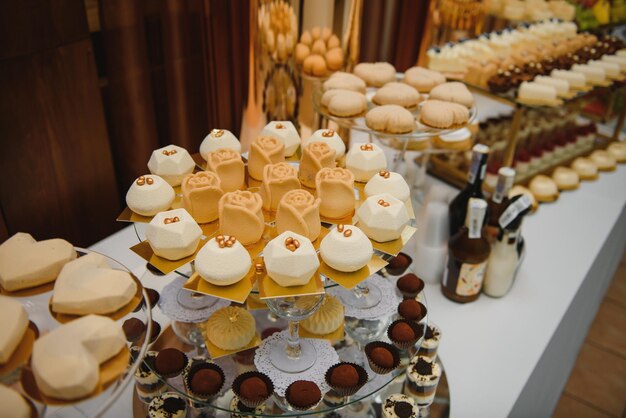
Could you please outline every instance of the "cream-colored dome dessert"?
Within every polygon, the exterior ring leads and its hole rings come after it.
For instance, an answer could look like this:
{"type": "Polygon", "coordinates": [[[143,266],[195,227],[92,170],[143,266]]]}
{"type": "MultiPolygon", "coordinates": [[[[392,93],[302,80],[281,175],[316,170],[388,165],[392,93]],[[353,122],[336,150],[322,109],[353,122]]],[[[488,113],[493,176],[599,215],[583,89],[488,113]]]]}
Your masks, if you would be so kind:
{"type": "Polygon", "coordinates": [[[596,150],[588,157],[596,166],[600,171],[611,171],[615,170],[617,163],[616,159],[607,151],[603,150],[596,150]]]}
{"type": "Polygon", "coordinates": [[[573,190],[578,188],[580,184],[580,179],[578,173],[574,170],[570,168],[564,167],[558,167],[553,171],[552,177],[556,184],[559,190],[573,190]]]}
{"type": "Polygon", "coordinates": [[[203,159],[207,160],[208,153],[216,151],[219,149],[225,148],[230,149],[238,153],[241,153],[241,144],[235,135],[230,131],[223,129],[213,129],[203,140],[200,146],[200,153],[203,159]]]}
{"type": "Polygon", "coordinates": [[[110,314],[120,309],[128,304],[136,294],[137,286],[130,273],[120,270],[112,269],[103,255],[96,253],[90,253],[66,264],[61,271],[55,283],[53,296],[51,302],[53,311],[58,313],[76,315],[99,314],[110,314]]]}
{"type": "Polygon", "coordinates": [[[30,234],[18,232],[0,245],[0,283],[5,290],[14,291],[37,286],[54,281],[66,263],[76,258],[76,252],[71,243],[61,239],[55,239],[36,241],[30,234]]]}
{"type": "Polygon", "coordinates": [[[379,242],[385,242],[398,239],[405,227],[408,223],[409,219],[405,204],[400,200],[387,193],[383,193],[368,197],[362,205],[357,209],[356,214],[358,220],[358,224],[362,231],[370,238],[379,242]]]}
{"type": "Polygon", "coordinates": [[[142,175],[135,180],[130,187],[126,195],[126,202],[128,207],[134,212],[143,216],[153,216],[162,211],[169,209],[175,198],[175,192],[171,185],[169,184],[159,176],[155,175],[142,175]]]}
{"type": "Polygon", "coordinates": [[[209,317],[205,325],[205,329],[210,342],[222,350],[238,350],[248,345],[255,335],[256,327],[254,317],[246,310],[242,308],[232,306],[228,306],[217,311],[209,317]]]}
{"type": "Polygon", "coordinates": [[[607,151],[618,163],[622,163],[626,162],[626,143],[614,142],[607,147],[607,151]]]}
{"type": "Polygon", "coordinates": [[[22,304],[16,300],[6,296],[0,296],[0,317],[5,318],[0,323],[0,365],[5,364],[11,357],[24,336],[29,322],[28,315],[22,304]]]}
{"type": "Polygon", "coordinates": [[[248,252],[238,240],[234,237],[219,235],[206,243],[198,252],[195,259],[195,269],[202,278],[209,283],[219,286],[227,286],[238,282],[248,274],[252,264],[251,258],[248,252]]]}
{"type": "Polygon", "coordinates": [[[331,129],[321,129],[314,132],[310,137],[303,141],[303,148],[307,146],[309,143],[316,142],[324,142],[328,144],[335,152],[335,159],[340,160],[345,154],[346,148],[344,143],[342,139],[337,132],[331,129]]]}
{"type": "Polygon", "coordinates": [[[278,139],[284,144],[284,156],[289,157],[296,153],[301,141],[300,137],[293,123],[289,121],[272,121],[265,126],[259,135],[262,136],[270,136],[278,139]]]}
{"type": "Polygon", "coordinates": [[[20,393],[4,385],[0,384],[0,416],[8,418],[31,418],[31,409],[28,403],[20,393]]]}
{"type": "Polygon", "coordinates": [[[383,150],[378,145],[370,143],[365,144],[356,144],[352,146],[346,157],[346,168],[354,174],[355,181],[362,182],[367,182],[376,174],[382,170],[387,170],[387,161],[383,150]]]}
{"type": "Polygon", "coordinates": [[[268,276],[278,284],[284,287],[305,285],[308,282],[319,267],[319,261],[316,251],[311,242],[308,238],[290,231],[285,231],[269,242],[266,246],[263,253],[264,261],[268,276]]]}
{"type": "Polygon", "coordinates": [[[365,267],[370,260],[373,254],[373,247],[370,241],[363,231],[357,227],[352,225],[344,225],[340,224],[335,227],[325,236],[320,245],[320,255],[325,263],[333,269],[344,272],[353,272],[365,267]]]}
{"type": "Polygon", "coordinates": [[[146,238],[154,253],[158,256],[170,260],[178,260],[192,255],[196,250],[202,234],[202,230],[193,218],[186,210],[182,208],[164,212],[161,212],[155,216],[149,224],[146,230],[146,238]]]}
{"type": "Polygon", "coordinates": [[[319,308],[313,315],[301,322],[301,326],[306,330],[314,334],[321,335],[332,333],[340,327],[344,319],[344,306],[336,297],[327,294],[319,308]]]}
{"type": "Polygon", "coordinates": [[[558,187],[554,180],[548,176],[542,175],[536,175],[531,181],[529,185],[530,190],[539,202],[552,202],[558,199],[559,195],[558,187]]]}
{"type": "Polygon", "coordinates": [[[148,167],[151,173],[159,176],[173,187],[179,186],[186,175],[192,173],[195,167],[195,162],[189,154],[187,150],[181,147],[174,145],[167,146],[153,151],[148,163],[148,167]]]}
{"type": "Polygon", "coordinates": [[[598,175],[598,167],[588,158],[580,157],[575,159],[571,165],[571,168],[577,172],[581,180],[593,180],[597,179],[598,175]]]}
{"type": "Polygon", "coordinates": [[[405,179],[398,173],[385,170],[381,170],[378,174],[374,175],[366,184],[364,190],[366,197],[377,195],[383,193],[387,193],[404,202],[408,201],[410,197],[410,189],[405,179]]]}

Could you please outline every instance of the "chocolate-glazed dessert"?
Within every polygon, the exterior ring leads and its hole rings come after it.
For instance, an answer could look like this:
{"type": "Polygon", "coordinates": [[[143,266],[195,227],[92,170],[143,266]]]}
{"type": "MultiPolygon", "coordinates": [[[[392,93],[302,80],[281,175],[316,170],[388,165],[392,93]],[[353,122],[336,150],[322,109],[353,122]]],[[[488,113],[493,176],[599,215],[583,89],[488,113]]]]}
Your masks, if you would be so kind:
{"type": "Polygon", "coordinates": [[[512,73],[509,71],[498,70],[497,74],[489,79],[487,83],[490,91],[497,93],[504,93],[512,88],[512,73]]]}

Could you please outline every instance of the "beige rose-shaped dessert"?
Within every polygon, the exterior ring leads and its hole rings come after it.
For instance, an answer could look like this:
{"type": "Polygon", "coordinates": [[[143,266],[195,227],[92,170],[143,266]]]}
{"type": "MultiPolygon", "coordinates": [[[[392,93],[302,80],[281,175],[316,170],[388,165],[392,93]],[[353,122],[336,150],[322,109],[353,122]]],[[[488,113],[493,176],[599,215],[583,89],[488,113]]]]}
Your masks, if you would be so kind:
{"type": "Polygon", "coordinates": [[[269,136],[262,136],[253,141],[250,148],[248,166],[249,175],[256,180],[263,180],[263,168],[268,164],[273,164],[284,161],[284,145],[279,139],[269,136]]]}
{"type": "Polygon", "coordinates": [[[221,181],[217,174],[207,171],[204,171],[193,174],[189,174],[185,176],[182,182],[181,187],[183,195],[183,206],[194,219],[198,223],[207,223],[213,221],[218,218],[218,203],[224,192],[221,187],[221,181]]]}
{"type": "Polygon", "coordinates": [[[300,183],[297,176],[297,169],[288,163],[282,162],[275,164],[269,164],[264,167],[263,176],[263,182],[261,186],[260,193],[263,200],[263,209],[275,212],[281,199],[288,191],[300,188],[300,183]]]}
{"type": "Polygon", "coordinates": [[[219,201],[220,234],[228,236],[233,236],[244,245],[255,243],[261,238],[264,228],[264,219],[262,211],[262,199],[260,195],[249,191],[237,191],[225,193],[219,201]]]}
{"type": "Polygon", "coordinates": [[[333,219],[340,219],[352,215],[355,209],[354,181],[355,179],[353,173],[349,170],[337,167],[338,168],[324,168],[319,171],[316,176],[316,184],[317,196],[321,199],[320,210],[320,214],[325,217],[333,219]]]}
{"type": "Polygon", "coordinates": [[[232,149],[225,148],[221,148],[207,154],[207,170],[211,171],[217,174],[221,181],[221,187],[224,192],[229,192],[243,189],[245,180],[245,166],[240,154],[232,149]]]}
{"type": "Polygon", "coordinates": [[[305,236],[313,242],[319,235],[321,230],[320,211],[319,213],[320,199],[315,198],[312,194],[305,190],[299,189],[287,192],[282,198],[278,206],[276,218],[276,226],[278,234],[289,231],[305,236]]]}
{"type": "Polygon", "coordinates": [[[303,154],[300,164],[299,178],[301,183],[307,187],[312,188],[316,187],[315,179],[318,172],[323,168],[331,168],[335,167],[335,150],[330,147],[327,143],[321,142],[313,142],[304,147],[303,154]]]}

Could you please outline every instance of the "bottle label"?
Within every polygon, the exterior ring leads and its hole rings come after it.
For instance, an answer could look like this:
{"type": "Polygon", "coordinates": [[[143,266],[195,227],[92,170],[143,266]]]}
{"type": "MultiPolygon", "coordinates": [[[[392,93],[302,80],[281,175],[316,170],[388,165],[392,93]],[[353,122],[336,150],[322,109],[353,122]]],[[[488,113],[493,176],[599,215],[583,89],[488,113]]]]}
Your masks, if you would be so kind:
{"type": "Polygon", "coordinates": [[[502,229],[506,229],[507,226],[518,217],[519,214],[531,206],[532,202],[530,198],[526,195],[522,195],[520,198],[510,205],[507,208],[499,218],[499,224],[502,229]]]}
{"type": "Polygon", "coordinates": [[[475,264],[467,263],[461,263],[455,260],[450,267],[458,268],[458,278],[456,288],[456,293],[461,296],[472,296],[477,294],[481,291],[486,269],[487,263],[486,261],[482,263],[475,264]]]}
{"type": "MultiPolygon", "coordinates": [[[[481,238],[483,217],[479,216],[473,212],[470,212],[469,216],[468,229],[468,237],[471,239],[477,239],[481,238]]],[[[484,211],[483,214],[484,216],[484,211]]]]}

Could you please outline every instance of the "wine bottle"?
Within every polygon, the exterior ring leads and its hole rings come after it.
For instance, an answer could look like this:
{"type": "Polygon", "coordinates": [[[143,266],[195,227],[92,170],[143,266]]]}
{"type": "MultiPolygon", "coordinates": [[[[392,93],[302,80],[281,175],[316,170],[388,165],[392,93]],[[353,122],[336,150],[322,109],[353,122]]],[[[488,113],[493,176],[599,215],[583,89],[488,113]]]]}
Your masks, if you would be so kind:
{"type": "Polygon", "coordinates": [[[476,144],[473,148],[471,164],[470,169],[468,173],[467,184],[451,202],[449,208],[449,215],[450,237],[454,236],[461,228],[466,218],[468,204],[469,198],[483,198],[482,185],[485,176],[487,157],[490,149],[486,145],[480,144],[476,144]]]}
{"type": "Polygon", "coordinates": [[[507,167],[501,167],[498,172],[498,181],[494,192],[488,203],[488,214],[486,223],[485,232],[488,241],[492,244],[496,241],[497,235],[499,231],[499,219],[509,203],[508,193],[513,184],[516,173],[514,169],[507,167]]]}
{"type": "Polygon", "coordinates": [[[474,301],[479,297],[491,248],[482,231],[487,208],[487,204],[483,199],[469,198],[465,226],[460,229],[450,240],[448,244],[448,258],[442,282],[442,291],[445,296],[454,301],[462,303],[474,301]]]}

